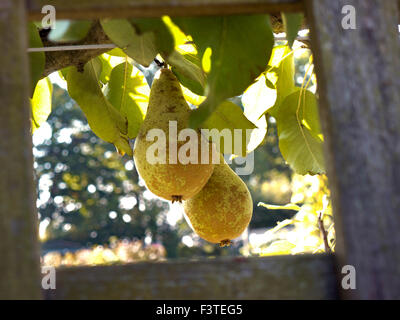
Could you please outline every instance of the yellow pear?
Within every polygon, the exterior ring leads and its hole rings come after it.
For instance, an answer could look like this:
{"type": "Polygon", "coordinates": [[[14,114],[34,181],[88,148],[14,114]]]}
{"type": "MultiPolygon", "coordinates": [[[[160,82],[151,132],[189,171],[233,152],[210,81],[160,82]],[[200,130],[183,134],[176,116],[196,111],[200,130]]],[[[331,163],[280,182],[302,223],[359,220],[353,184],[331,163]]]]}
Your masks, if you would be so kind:
{"type": "Polygon", "coordinates": [[[211,161],[212,151],[212,145],[197,131],[192,131],[196,140],[187,137],[182,141],[177,137],[182,129],[187,129],[189,125],[190,108],[184,98],[180,84],[172,72],[166,68],[161,68],[156,75],[151,88],[147,113],[136,139],[134,149],[134,161],[139,174],[144,181],[148,189],[156,195],[167,200],[178,201],[187,199],[199,192],[211,176],[214,166],[211,161]],[[193,154],[197,161],[181,161],[181,151],[186,155],[193,154]],[[164,133],[165,141],[158,137],[159,132],[164,133]],[[175,129],[171,129],[171,124],[175,125],[175,129]]]}
{"type": "Polygon", "coordinates": [[[220,163],[216,164],[212,175],[202,190],[193,197],[184,202],[184,211],[194,231],[202,238],[213,243],[218,243],[222,246],[230,244],[232,239],[236,238],[242,234],[249,224],[252,216],[253,208],[253,202],[249,191],[246,185],[221,157],[220,163]]]}

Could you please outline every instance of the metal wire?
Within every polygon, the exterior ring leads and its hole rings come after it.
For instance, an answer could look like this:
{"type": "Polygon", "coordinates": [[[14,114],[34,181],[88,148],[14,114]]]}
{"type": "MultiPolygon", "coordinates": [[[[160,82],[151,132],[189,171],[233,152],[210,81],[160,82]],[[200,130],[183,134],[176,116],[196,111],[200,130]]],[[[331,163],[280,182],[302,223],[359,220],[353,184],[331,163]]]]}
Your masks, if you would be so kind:
{"type": "MultiPolygon", "coordinates": [[[[27,52],[41,52],[62,51],[85,50],[106,49],[112,49],[118,47],[114,44],[95,44],[89,45],[91,44],[87,45],[72,45],[44,47],[30,48],[27,49],[27,52]]],[[[296,38],[296,40],[301,41],[309,40],[309,38],[307,37],[300,37],[300,36],[296,38]]],[[[275,37],[275,40],[286,40],[286,37],[282,36],[284,37],[275,37]]]]}
{"type": "Polygon", "coordinates": [[[76,45],[56,46],[47,47],[33,48],[29,48],[28,47],[27,52],[41,52],[60,51],[65,51],[80,50],[84,50],[105,49],[112,49],[117,47],[116,45],[112,44],[93,44],[91,45],[76,45]]]}

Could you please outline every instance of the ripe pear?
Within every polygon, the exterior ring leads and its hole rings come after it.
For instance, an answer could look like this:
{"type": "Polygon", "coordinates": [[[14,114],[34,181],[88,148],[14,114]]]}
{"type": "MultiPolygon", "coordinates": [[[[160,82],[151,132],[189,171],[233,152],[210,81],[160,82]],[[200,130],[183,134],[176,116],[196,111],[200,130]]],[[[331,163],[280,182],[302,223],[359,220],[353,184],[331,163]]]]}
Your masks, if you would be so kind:
{"type": "Polygon", "coordinates": [[[249,224],[252,216],[253,208],[253,202],[249,191],[246,185],[235,173],[224,160],[221,156],[220,163],[215,165],[213,173],[207,183],[200,192],[193,197],[184,202],[184,211],[194,231],[202,238],[213,243],[218,243],[222,246],[229,245],[232,239],[236,238],[242,234],[249,224]]]}
{"type": "Polygon", "coordinates": [[[174,74],[168,68],[161,68],[156,75],[151,88],[147,113],[136,139],[134,147],[134,161],[139,174],[150,191],[156,195],[167,200],[177,201],[186,200],[198,193],[207,182],[213,171],[214,165],[211,160],[213,146],[198,132],[193,132],[197,142],[190,139],[179,142],[173,132],[170,138],[170,121],[176,121],[177,135],[183,129],[189,128],[190,109],[184,98],[180,84],[174,74]],[[157,138],[147,140],[149,131],[153,129],[160,129],[165,135],[166,143],[155,152],[156,156],[165,153],[164,163],[153,163],[148,151],[154,150],[154,143],[159,142],[157,138]],[[179,155],[179,151],[182,146],[189,144],[197,153],[197,163],[181,163],[179,155]],[[168,156],[170,151],[178,156],[172,158],[168,156]],[[177,147],[170,146],[171,139],[175,143],[177,147]]]}

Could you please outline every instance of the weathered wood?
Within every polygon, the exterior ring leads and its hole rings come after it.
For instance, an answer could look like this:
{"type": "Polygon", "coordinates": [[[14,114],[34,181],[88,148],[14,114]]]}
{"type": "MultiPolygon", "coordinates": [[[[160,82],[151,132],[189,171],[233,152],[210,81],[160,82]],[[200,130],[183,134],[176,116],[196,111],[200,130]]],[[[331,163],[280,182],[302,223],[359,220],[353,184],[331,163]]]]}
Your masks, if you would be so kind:
{"type": "Polygon", "coordinates": [[[337,298],[336,289],[336,278],[334,272],[333,257],[329,255],[300,255],[296,256],[282,256],[259,258],[224,258],[208,260],[149,263],[141,263],[117,266],[76,267],[57,269],[57,279],[56,290],[45,292],[47,299],[333,299],[337,298]]]}
{"type": "Polygon", "coordinates": [[[303,0],[111,0],[52,0],[28,0],[27,4],[30,19],[42,19],[43,17],[41,10],[44,5],[53,5],[56,9],[58,19],[96,19],[109,17],[110,18],[115,17],[119,18],[128,17],[156,17],[164,15],[177,16],[212,15],[244,14],[259,13],[274,13],[284,11],[299,11],[303,9],[303,0]]]}
{"type": "Polygon", "coordinates": [[[37,217],[34,194],[32,152],[32,143],[30,131],[29,76],[29,70],[26,49],[27,45],[24,0],[2,0],[0,4],[0,51],[1,55],[0,88],[0,211],[0,299],[31,299],[40,297],[40,276],[37,231],[37,217]]]}
{"type": "Polygon", "coordinates": [[[326,140],[326,152],[328,175],[333,198],[333,203],[337,240],[336,251],[339,272],[344,265],[353,265],[356,270],[356,290],[347,290],[342,292],[344,298],[379,299],[400,299],[400,118],[400,46],[397,28],[398,14],[396,1],[366,0],[309,0],[306,4],[312,39],[312,47],[314,51],[320,98],[320,110],[323,130],[326,140]],[[344,30],[341,23],[343,15],[341,11],[344,5],[353,5],[356,10],[356,30],[344,30]]]}

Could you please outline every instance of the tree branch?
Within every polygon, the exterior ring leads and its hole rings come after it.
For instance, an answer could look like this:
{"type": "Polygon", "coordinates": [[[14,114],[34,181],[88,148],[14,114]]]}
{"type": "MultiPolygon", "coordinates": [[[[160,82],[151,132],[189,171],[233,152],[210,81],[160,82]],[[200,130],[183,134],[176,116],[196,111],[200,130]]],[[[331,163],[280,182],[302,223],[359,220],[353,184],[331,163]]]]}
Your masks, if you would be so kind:
{"type": "MultiPolygon", "coordinates": [[[[46,59],[45,68],[42,77],[46,77],[53,72],[70,66],[78,66],[84,64],[93,58],[110,50],[111,49],[94,49],[92,50],[84,50],[62,51],[46,52],[46,59]]],[[[92,26],[87,35],[83,40],[73,43],[64,43],[64,45],[76,45],[99,44],[105,44],[112,43],[105,34],[99,22],[100,21],[94,21],[92,26]]],[[[44,48],[45,47],[49,47],[59,45],[49,41],[47,37],[48,32],[41,30],[41,35],[44,48]]]]}
{"type": "Polygon", "coordinates": [[[320,211],[318,217],[318,225],[323,238],[325,250],[325,252],[330,253],[332,252],[331,247],[330,247],[327,235],[327,233],[324,226],[323,221],[322,215],[323,215],[322,211],[320,211]]]}

